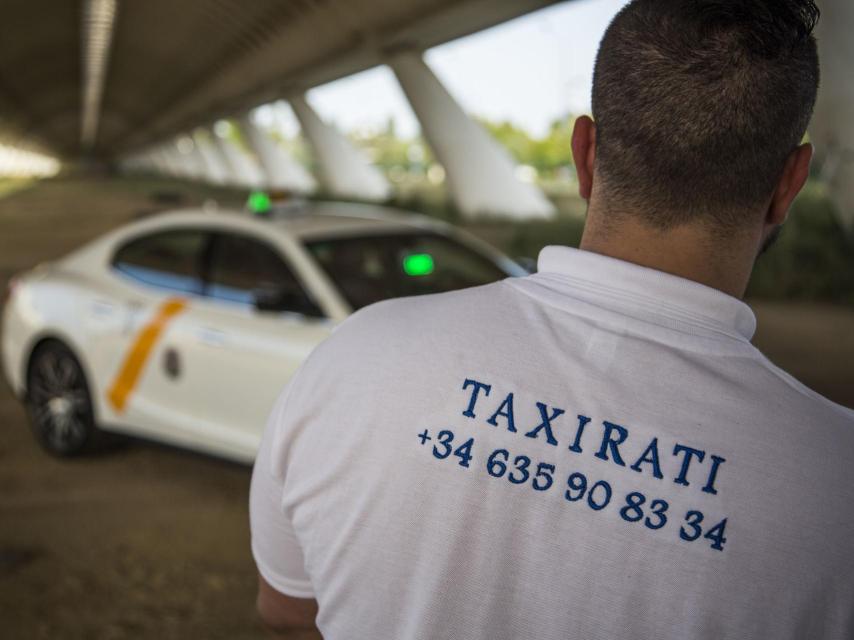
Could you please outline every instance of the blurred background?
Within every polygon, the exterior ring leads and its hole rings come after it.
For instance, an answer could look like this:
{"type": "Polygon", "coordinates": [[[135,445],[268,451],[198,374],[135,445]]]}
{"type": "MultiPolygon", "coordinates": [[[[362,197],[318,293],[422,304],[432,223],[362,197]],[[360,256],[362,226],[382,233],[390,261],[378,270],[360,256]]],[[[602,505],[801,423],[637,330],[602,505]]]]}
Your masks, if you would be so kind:
{"type": "MultiPolygon", "coordinates": [[[[569,142],[575,117],[589,112],[592,68],[599,39],[623,0],[357,0],[71,1],[3,0],[0,27],[0,284],[41,262],[53,260],[102,233],[154,212],[184,207],[251,209],[274,190],[305,199],[374,203],[431,216],[465,229],[528,266],[545,244],[578,245],[584,220],[584,203],[578,196],[569,142]]],[[[40,451],[29,431],[24,410],[5,386],[0,391],[0,636],[11,638],[263,638],[253,612],[255,573],[249,551],[246,504],[248,467],[139,441],[73,460],[58,460],[40,451]]],[[[816,391],[845,406],[854,407],[854,124],[854,51],[850,38],[854,9],[848,1],[826,0],[818,33],[824,82],[809,138],[818,148],[811,179],[795,205],[780,242],[759,261],[747,296],[760,321],[755,343],[770,359],[816,391]]]]}

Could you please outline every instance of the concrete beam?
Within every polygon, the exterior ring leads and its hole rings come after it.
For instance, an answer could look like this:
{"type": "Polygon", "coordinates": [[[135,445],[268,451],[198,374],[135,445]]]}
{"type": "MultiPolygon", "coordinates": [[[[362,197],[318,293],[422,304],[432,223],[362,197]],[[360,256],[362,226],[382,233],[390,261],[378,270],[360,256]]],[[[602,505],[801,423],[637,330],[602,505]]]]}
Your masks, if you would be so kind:
{"type": "Polygon", "coordinates": [[[440,163],[444,166],[452,197],[462,213],[470,216],[483,213],[508,215],[514,217],[544,217],[554,214],[555,208],[536,185],[522,182],[515,176],[516,165],[509,153],[480,126],[469,118],[422,59],[420,53],[406,52],[394,56],[389,63],[420,122],[425,137],[440,163]]]}
{"type": "Polygon", "coordinates": [[[378,169],[370,163],[369,159],[336,129],[322,120],[310,106],[302,95],[288,100],[301,126],[302,130],[312,147],[319,164],[321,183],[331,195],[342,198],[371,201],[383,201],[389,198],[392,192],[389,183],[378,169]]]}
{"type": "Polygon", "coordinates": [[[97,134],[101,112],[101,106],[111,51],[111,45],[113,37],[117,6],[116,0],[84,0],[83,5],[83,17],[81,37],[81,49],[83,53],[81,121],[81,147],[88,151],[94,145],[97,134]]]}

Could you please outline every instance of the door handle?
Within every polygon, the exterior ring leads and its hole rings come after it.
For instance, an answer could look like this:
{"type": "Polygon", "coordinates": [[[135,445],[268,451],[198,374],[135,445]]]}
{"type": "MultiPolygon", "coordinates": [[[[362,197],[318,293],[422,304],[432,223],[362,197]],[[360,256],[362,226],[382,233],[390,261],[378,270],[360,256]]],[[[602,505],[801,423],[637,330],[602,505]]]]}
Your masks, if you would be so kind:
{"type": "Polygon", "coordinates": [[[216,346],[216,347],[224,345],[227,341],[227,336],[224,331],[210,327],[202,327],[197,332],[197,336],[202,343],[211,346],[216,346]]]}
{"type": "Polygon", "coordinates": [[[92,300],[91,310],[94,315],[100,317],[105,317],[112,316],[116,311],[116,305],[110,301],[100,299],[92,300]]]}

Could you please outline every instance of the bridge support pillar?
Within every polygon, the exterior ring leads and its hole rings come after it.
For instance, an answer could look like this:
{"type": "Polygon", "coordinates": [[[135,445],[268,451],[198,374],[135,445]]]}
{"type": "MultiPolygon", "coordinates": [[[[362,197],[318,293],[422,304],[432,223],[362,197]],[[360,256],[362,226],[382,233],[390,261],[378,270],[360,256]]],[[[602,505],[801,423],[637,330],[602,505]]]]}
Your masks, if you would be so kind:
{"type": "Polygon", "coordinates": [[[150,157],[153,165],[154,171],[159,174],[165,176],[172,176],[172,168],[165,150],[163,147],[155,147],[150,153],[150,157]]]}
{"type": "Polygon", "coordinates": [[[308,171],[295,160],[262,128],[253,122],[247,113],[239,121],[239,127],[246,141],[254,151],[265,178],[265,184],[271,188],[285,190],[297,193],[311,193],[315,191],[318,184],[308,171]]]}
{"type": "Polygon", "coordinates": [[[188,153],[183,152],[175,139],[164,144],[174,175],[182,179],[194,179],[195,175],[195,169],[192,156],[188,153]]]}
{"type": "Polygon", "coordinates": [[[305,135],[312,147],[319,163],[321,183],[330,194],[336,197],[370,201],[383,201],[390,197],[391,193],[390,185],[382,174],[359,149],[355,147],[336,129],[322,120],[306,101],[304,96],[296,96],[288,99],[305,135]]]}
{"type": "Polygon", "coordinates": [[[481,213],[501,214],[519,218],[528,217],[546,217],[555,212],[554,207],[537,186],[523,182],[516,177],[516,166],[509,153],[463,111],[417,52],[403,52],[392,57],[389,64],[420,122],[425,138],[439,161],[445,168],[451,195],[462,213],[469,216],[481,213]]]}
{"type": "Polygon", "coordinates": [[[134,173],[143,172],[147,170],[146,163],[143,153],[137,153],[121,161],[120,165],[123,170],[134,173]]]}
{"type": "Polygon", "coordinates": [[[173,141],[172,147],[179,166],[179,170],[182,177],[189,180],[205,180],[205,168],[204,161],[199,152],[196,145],[190,136],[183,136],[173,141]]]}
{"type": "Polygon", "coordinates": [[[192,135],[193,142],[201,158],[204,167],[203,180],[211,184],[221,186],[228,183],[229,173],[229,167],[227,166],[214,140],[215,136],[213,132],[204,130],[195,130],[192,135]]]}
{"type": "Polygon", "coordinates": [[[261,187],[265,181],[260,169],[255,161],[231,139],[217,135],[215,131],[210,131],[213,145],[220,155],[224,165],[227,169],[226,183],[237,187],[254,188],[261,187]]]}
{"type": "Polygon", "coordinates": [[[186,170],[183,158],[172,142],[162,145],[161,152],[168,170],[168,176],[178,178],[186,178],[186,170]]]}
{"type": "Polygon", "coordinates": [[[150,150],[145,150],[136,155],[134,159],[136,170],[142,172],[147,172],[156,171],[151,156],[150,150]]]}

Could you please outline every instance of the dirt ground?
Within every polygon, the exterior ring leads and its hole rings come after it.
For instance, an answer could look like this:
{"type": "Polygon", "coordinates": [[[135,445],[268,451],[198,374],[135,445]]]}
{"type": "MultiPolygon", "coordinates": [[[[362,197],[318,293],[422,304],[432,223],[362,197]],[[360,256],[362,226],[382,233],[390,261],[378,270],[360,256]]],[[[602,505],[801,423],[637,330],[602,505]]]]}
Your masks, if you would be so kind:
{"type": "MultiPolygon", "coordinates": [[[[52,459],[36,447],[22,410],[5,385],[0,385],[0,637],[12,640],[50,639],[191,638],[253,639],[266,637],[254,615],[255,573],[249,549],[247,499],[250,476],[249,468],[168,448],[134,442],[102,454],[71,461],[52,459]]],[[[10,274],[61,254],[129,219],[178,203],[197,205],[211,196],[233,201],[234,195],[167,182],[65,179],[27,187],[0,200],[0,278],[3,288],[10,274]]]]}
{"type": "MultiPolygon", "coordinates": [[[[0,637],[14,639],[218,638],[235,640],[266,637],[254,615],[255,572],[249,550],[247,502],[250,469],[195,454],[138,442],[77,460],[59,461],[41,453],[30,434],[23,411],[4,385],[0,384],[0,637]]],[[[50,181],[23,189],[0,200],[0,286],[15,272],[60,255],[92,237],[135,216],[177,203],[198,204],[211,196],[239,203],[235,195],[169,182],[66,179],[50,181]]],[[[847,406],[854,406],[854,310],[807,304],[754,303],[760,327],[755,343],[772,359],[816,390],[847,406]]]]}

